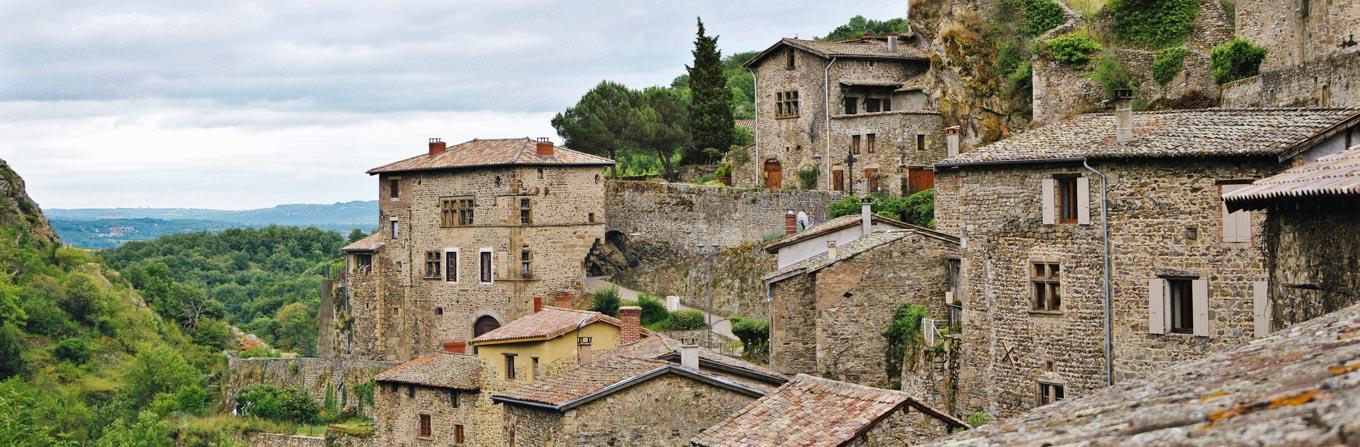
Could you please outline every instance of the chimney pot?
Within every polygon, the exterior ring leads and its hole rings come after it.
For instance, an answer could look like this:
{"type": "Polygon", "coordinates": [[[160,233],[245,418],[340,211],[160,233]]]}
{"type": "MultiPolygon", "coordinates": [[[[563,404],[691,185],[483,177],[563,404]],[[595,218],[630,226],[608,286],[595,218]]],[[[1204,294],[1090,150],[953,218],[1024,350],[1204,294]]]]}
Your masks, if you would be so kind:
{"type": "Polygon", "coordinates": [[[543,306],[543,301],[541,296],[533,296],[533,313],[537,313],[541,311],[543,306]]]}
{"type": "Polygon", "coordinates": [[[429,155],[432,156],[438,155],[446,151],[446,143],[440,138],[429,138],[429,155]]]}
{"type": "Polygon", "coordinates": [[[784,225],[785,235],[789,235],[794,234],[797,230],[796,215],[794,210],[790,209],[786,211],[784,221],[784,225]]]}
{"type": "Polygon", "coordinates": [[[1133,95],[1132,89],[1120,89],[1115,92],[1114,104],[1115,110],[1116,138],[1116,143],[1123,144],[1133,140],[1133,116],[1131,106],[1133,95]]]}
{"type": "Polygon", "coordinates": [[[826,242],[826,252],[829,260],[837,260],[837,245],[834,239],[826,242]]]}
{"type": "Polygon", "coordinates": [[[621,323],[620,332],[620,346],[628,345],[636,342],[640,340],[640,324],[641,308],[637,306],[625,306],[619,308],[618,312],[621,323]]]}
{"type": "Polygon", "coordinates": [[[961,128],[958,126],[947,127],[945,131],[946,133],[947,148],[949,157],[957,156],[960,152],[960,136],[961,128]]]}
{"type": "Polygon", "coordinates": [[[861,199],[861,220],[862,236],[868,236],[872,231],[872,208],[870,199],[866,196],[861,199]]]}
{"type": "Polygon", "coordinates": [[[688,369],[697,370],[699,369],[699,347],[695,344],[693,340],[685,340],[680,347],[681,366],[688,369]]]}
{"type": "Polygon", "coordinates": [[[894,33],[890,33],[887,37],[887,41],[888,51],[891,53],[896,53],[898,50],[898,36],[894,33]]]}
{"type": "Polygon", "coordinates": [[[450,340],[442,343],[442,347],[445,352],[455,354],[466,354],[466,340],[450,340]]]}
{"type": "Polygon", "coordinates": [[[554,145],[547,137],[539,137],[536,142],[536,154],[540,156],[550,156],[554,155],[554,145]]]}

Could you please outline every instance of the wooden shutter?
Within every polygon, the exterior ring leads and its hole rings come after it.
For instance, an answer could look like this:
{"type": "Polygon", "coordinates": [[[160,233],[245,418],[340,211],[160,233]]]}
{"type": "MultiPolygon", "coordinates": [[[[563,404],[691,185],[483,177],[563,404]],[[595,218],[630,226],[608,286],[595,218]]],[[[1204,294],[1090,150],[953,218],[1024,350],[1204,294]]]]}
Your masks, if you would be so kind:
{"type": "Polygon", "coordinates": [[[1266,281],[1253,281],[1253,318],[1256,338],[1261,338],[1270,335],[1272,327],[1272,315],[1271,304],[1268,297],[1268,286],[1266,281]]]}
{"type": "Polygon", "coordinates": [[[1149,311],[1149,333],[1154,334],[1164,334],[1166,322],[1165,311],[1166,300],[1165,295],[1165,280],[1158,278],[1149,279],[1148,305],[1149,311]]]}
{"type": "Polygon", "coordinates": [[[1085,176],[1076,178],[1077,194],[1078,224],[1085,225],[1090,224],[1090,178],[1085,176]]]}
{"type": "MultiPolygon", "coordinates": [[[[1229,212],[1224,204],[1220,203],[1223,225],[1223,242],[1249,242],[1251,239],[1251,227],[1250,212],[1247,211],[1229,212]]],[[[1231,192],[1247,186],[1239,184],[1232,184],[1228,185],[1221,185],[1220,190],[1222,194],[1227,194],[1231,192]]]]}
{"type": "Polygon", "coordinates": [[[1209,294],[1208,281],[1203,279],[1197,279],[1192,282],[1192,303],[1193,313],[1194,335],[1209,337],[1211,333],[1209,326],[1210,322],[1208,314],[1208,298],[1209,294]]]}
{"type": "Polygon", "coordinates": [[[1042,200],[1041,204],[1043,224],[1048,225],[1055,224],[1055,200],[1054,202],[1056,183],[1055,179],[1049,178],[1044,178],[1042,184],[1042,200]]]}

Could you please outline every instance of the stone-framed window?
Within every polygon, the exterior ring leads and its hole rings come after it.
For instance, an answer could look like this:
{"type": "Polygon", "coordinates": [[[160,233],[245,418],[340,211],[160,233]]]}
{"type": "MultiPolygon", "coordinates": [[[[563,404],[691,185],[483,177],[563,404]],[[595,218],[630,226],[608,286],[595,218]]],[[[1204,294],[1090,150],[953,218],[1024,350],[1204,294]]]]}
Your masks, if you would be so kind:
{"type": "Polygon", "coordinates": [[[454,429],[454,445],[462,445],[465,443],[464,428],[463,424],[455,424],[454,429]]]}
{"type": "Polygon", "coordinates": [[[1065,398],[1065,389],[1064,385],[1043,382],[1039,382],[1039,394],[1038,405],[1046,405],[1061,400],[1065,398]]]}
{"type": "Polygon", "coordinates": [[[861,152],[861,147],[862,139],[861,135],[852,135],[849,148],[849,153],[853,155],[859,155],[861,152]]]}
{"type": "Polygon", "coordinates": [[[788,70],[792,70],[796,69],[796,50],[792,48],[787,48],[785,51],[785,68],[788,70]]]}
{"type": "Polygon", "coordinates": [[[449,390],[450,406],[453,408],[460,408],[460,392],[456,390],[449,390]]]}
{"type": "Polygon", "coordinates": [[[1074,224],[1085,225],[1090,224],[1090,212],[1089,201],[1090,185],[1089,178],[1076,174],[1056,174],[1049,178],[1044,178],[1041,203],[1043,223],[1047,225],[1056,224],[1074,224]]]}
{"type": "Polygon", "coordinates": [[[400,229],[399,222],[398,218],[392,217],[389,221],[389,232],[391,236],[391,239],[395,240],[399,238],[400,233],[400,229]]]}
{"type": "Polygon", "coordinates": [[[356,268],[356,273],[363,275],[367,275],[372,273],[373,265],[372,261],[373,257],[371,253],[358,253],[354,255],[356,268]]]}
{"type": "Polygon", "coordinates": [[[525,225],[533,224],[532,202],[530,198],[521,198],[519,201],[519,214],[520,224],[525,225]]]}
{"type": "Polygon", "coordinates": [[[858,97],[846,96],[843,100],[844,114],[851,115],[858,114],[858,97]]]}
{"type": "Polygon", "coordinates": [[[880,192],[880,183],[877,168],[866,168],[863,173],[866,181],[866,187],[869,193],[880,192]]]}
{"type": "Polygon", "coordinates": [[[440,199],[441,219],[441,227],[467,226],[474,224],[474,217],[475,199],[471,197],[448,197],[440,199]]]}
{"type": "Polygon", "coordinates": [[[595,217],[595,213],[591,212],[592,213],[588,213],[587,218],[588,216],[587,222],[590,223],[595,223],[596,221],[595,217]]]}
{"type": "Polygon", "coordinates": [[[1055,177],[1057,190],[1059,222],[1065,224],[1076,223],[1077,219],[1077,176],[1064,175],[1055,177]]]}
{"type": "Polygon", "coordinates": [[[540,375],[540,361],[539,357],[531,357],[531,380],[537,380],[540,375]]]}
{"type": "Polygon", "coordinates": [[[776,118],[791,118],[799,116],[799,92],[795,90],[790,91],[776,92],[776,118]]]}
{"type": "Polygon", "coordinates": [[[520,257],[520,278],[529,279],[533,277],[533,272],[532,268],[533,256],[532,252],[526,248],[521,250],[520,257]]]}
{"type": "Polygon", "coordinates": [[[446,248],[444,251],[444,280],[447,282],[455,283],[459,282],[458,267],[459,250],[456,248],[446,248]]]}
{"type": "Polygon", "coordinates": [[[389,179],[389,200],[400,200],[400,179],[389,179]]]}
{"type": "Polygon", "coordinates": [[[916,134],[916,148],[918,151],[922,151],[926,150],[926,134],[916,134]]]}
{"type": "Polygon", "coordinates": [[[865,113],[875,113],[883,111],[883,103],[886,101],[882,98],[868,97],[865,100],[865,113]]]}
{"type": "Polygon", "coordinates": [[[440,251],[427,251],[425,254],[425,260],[424,279],[442,279],[441,259],[443,255],[440,251]]]}
{"type": "Polygon", "coordinates": [[[1040,312],[1061,312],[1061,268],[1059,263],[1034,261],[1030,263],[1031,289],[1031,311],[1040,312]]]}
{"type": "Polygon", "coordinates": [[[1149,333],[1156,334],[1167,333],[1211,337],[1208,309],[1209,288],[1207,280],[1183,274],[1176,276],[1164,276],[1149,280],[1149,333]]]}
{"type": "Polygon", "coordinates": [[[1195,328],[1193,315],[1194,311],[1194,296],[1192,279],[1166,279],[1166,285],[1169,308],[1169,332],[1181,334],[1193,334],[1195,328]]]}
{"type": "Polygon", "coordinates": [[[486,284],[493,283],[494,279],[493,273],[493,259],[492,250],[489,248],[482,248],[479,253],[479,264],[480,282],[486,284]]]}
{"type": "Polygon", "coordinates": [[[504,362],[504,376],[506,380],[516,380],[516,373],[515,362],[516,354],[511,353],[503,354],[504,362]]]}
{"type": "Polygon", "coordinates": [[[865,134],[865,148],[867,153],[872,154],[876,152],[876,134],[872,133],[865,134]]]}
{"type": "Polygon", "coordinates": [[[418,437],[424,439],[428,439],[432,438],[432,422],[430,414],[418,414],[419,422],[419,428],[418,437]]]}

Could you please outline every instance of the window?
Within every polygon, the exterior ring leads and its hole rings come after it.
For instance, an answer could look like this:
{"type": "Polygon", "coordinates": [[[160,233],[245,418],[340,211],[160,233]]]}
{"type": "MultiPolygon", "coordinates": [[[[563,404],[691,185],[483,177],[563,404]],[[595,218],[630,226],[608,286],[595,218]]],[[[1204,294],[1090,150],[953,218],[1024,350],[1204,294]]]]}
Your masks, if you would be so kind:
{"type": "Polygon", "coordinates": [[[361,254],[356,254],[355,256],[358,273],[366,275],[372,273],[372,254],[363,253],[361,254]]]}
{"type": "Polygon", "coordinates": [[[533,278],[531,266],[532,262],[532,253],[526,249],[521,250],[520,262],[521,264],[520,274],[521,278],[533,278]]]}
{"type": "Polygon", "coordinates": [[[1039,383],[1039,405],[1045,405],[1064,399],[1064,386],[1060,385],[1045,383],[1039,383]]]}
{"type": "Polygon", "coordinates": [[[1170,323],[1169,329],[1171,333],[1188,334],[1194,334],[1193,301],[1193,293],[1192,280],[1186,279],[1168,279],[1166,283],[1167,291],[1169,297],[1170,323]]]}
{"type": "Polygon", "coordinates": [[[537,169],[538,179],[544,179],[545,177],[545,172],[543,168],[539,168],[537,169]]]}
{"type": "Polygon", "coordinates": [[[415,387],[412,385],[408,385],[406,389],[407,391],[407,398],[414,398],[415,396],[415,387]]]}
{"type": "Polygon", "coordinates": [[[1057,191],[1058,195],[1059,223],[1076,223],[1078,219],[1077,177],[1073,176],[1065,176],[1056,178],[1057,191]]]}
{"type": "Polygon", "coordinates": [[[776,118],[796,117],[799,113],[799,95],[798,91],[776,92],[777,105],[776,114],[776,118]]]}
{"type": "Polygon", "coordinates": [[[926,136],[923,134],[916,134],[916,149],[919,151],[924,151],[926,148],[926,136]]]}
{"type": "Polygon", "coordinates": [[[432,435],[432,429],[431,416],[427,414],[419,414],[419,438],[430,438],[432,435]]]}
{"type": "Polygon", "coordinates": [[[483,249],[480,253],[480,263],[479,267],[480,273],[480,281],[483,283],[491,283],[493,279],[492,274],[492,252],[488,249],[483,249]]]}
{"type": "Polygon", "coordinates": [[[595,223],[595,213],[588,213],[588,223],[595,223]]]}
{"type": "Polygon", "coordinates": [[[947,304],[954,304],[961,301],[962,282],[961,281],[961,259],[947,259],[948,279],[948,293],[951,295],[947,301],[947,304]]]}
{"type": "Polygon", "coordinates": [[[879,98],[865,98],[865,113],[875,113],[881,111],[881,104],[882,100],[879,98]]]}
{"type": "Polygon", "coordinates": [[[449,392],[450,404],[452,408],[460,408],[460,392],[456,390],[450,390],[449,392]]]}
{"type": "Polygon", "coordinates": [[[850,148],[849,147],[850,154],[856,155],[860,154],[861,139],[861,135],[853,135],[851,139],[850,148]]]}
{"type": "Polygon", "coordinates": [[[539,357],[531,357],[531,379],[536,380],[539,376],[539,357]]]}
{"type": "Polygon", "coordinates": [[[870,154],[875,153],[876,149],[876,134],[871,133],[865,135],[866,152],[870,154]]]}
{"type": "Polygon", "coordinates": [[[891,98],[883,98],[882,103],[882,111],[887,112],[892,111],[892,102],[891,98]]]}
{"type": "Polygon", "coordinates": [[[525,198],[521,198],[519,202],[520,218],[520,224],[532,224],[532,218],[531,199],[525,198]]]}
{"type": "Polygon", "coordinates": [[[843,101],[844,105],[844,113],[852,115],[858,113],[858,97],[845,97],[843,101]]]}
{"type": "Polygon", "coordinates": [[[399,222],[396,218],[390,219],[390,230],[391,238],[395,240],[399,238],[399,222]]]}
{"type": "Polygon", "coordinates": [[[463,198],[441,198],[441,227],[463,226],[472,225],[474,222],[474,217],[475,199],[470,197],[463,198]]]}
{"type": "Polygon", "coordinates": [[[395,200],[399,199],[400,195],[400,180],[396,179],[391,179],[393,180],[389,180],[389,198],[395,200]]]}
{"type": "Polygon", "coordinates": [[[445,260],[444,267],[445,267],[444,280],[448,282],[458,282],[458,250],[446,250],[444,253],[445,260]]]}
{"type": "Polygon", "coordinates": [[[516,378],[515,361],[515,354],[504,354],[505,370],[505,378],[508,380],[513,380],[516,378]]]}
{"type": "Polygon", "coordinates": [[[785,51],[786,64],[785,67],[786,69],[791,70],[796,68],[795,50],[791,48],[785,51]]]}
{"type": "MultiPolygon", "coordinates": [[[[1225,204],[1220,205],[1222,215],[1223,225],[1222,238],[1223,242],[1250,242],[1252,233],[1251,224],[1251,214],[1247,211],[1228,212],[1225,204]]],[[[1224,195],[1242,188],[1248,186],[1244,184],[1225,184],[1220,186],[1220,196],[1224,195]]]]}
{"type": "Polygon", "coordinates": [[[1056,263],[1036,262],[1031,264],[1032,302],[1032,311],[1055,312],[1061,312],[1060,264],[1056,263]]]}
{"type": "Polygon", "coordinates": [[[441,253],[436,251],[427,251],[425,254],[425,262],[424,279],[439,279],[442,272],[441,267],[441,253]]]}
{"type": "Polygon", "coordinates": [[[461,445],[465,443],[464,434],[464,426],[460,424],[456,424],[454,428],[454,441],[455,445],[461,445]]]}

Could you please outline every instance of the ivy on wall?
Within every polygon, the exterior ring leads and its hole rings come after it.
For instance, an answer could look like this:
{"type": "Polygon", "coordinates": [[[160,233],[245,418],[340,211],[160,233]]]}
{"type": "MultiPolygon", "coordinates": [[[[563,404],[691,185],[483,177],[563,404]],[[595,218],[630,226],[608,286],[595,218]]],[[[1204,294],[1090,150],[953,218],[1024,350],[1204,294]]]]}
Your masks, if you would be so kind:
{"type": "Polygon", "coordinates": [[[1110,0],[1107,7],[1115,19],[1113,29],[1116,36],[1125,41],[1153,48],[1164,48],[1178,45],[1184,42],[1194,28],[1194,21],[1199,13],[1199,2],[1195,0],[1110,0]]]}
{"type": "Polygon", "coordinates": [[[1187,50],[1180,47],[1173,47],[1158,51],[1151,66],[1153,78],[1161,85],[1165,85],[1175,78],[1175,77],[1183,68],[1187,50]]]}
{"type": "Polygon", "coordinates": [[[1049,53],[1055,61],[1074,69],[1082,68],[1090,61],[1091,55],[1104,49],[1099,42],[1086,33],[1080,32],[1072,32],[1047,40],[1045,44],[1049,53]]]}

